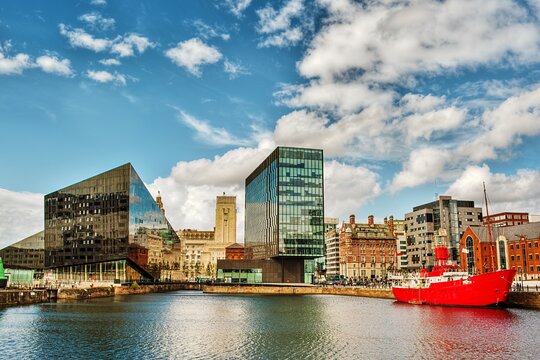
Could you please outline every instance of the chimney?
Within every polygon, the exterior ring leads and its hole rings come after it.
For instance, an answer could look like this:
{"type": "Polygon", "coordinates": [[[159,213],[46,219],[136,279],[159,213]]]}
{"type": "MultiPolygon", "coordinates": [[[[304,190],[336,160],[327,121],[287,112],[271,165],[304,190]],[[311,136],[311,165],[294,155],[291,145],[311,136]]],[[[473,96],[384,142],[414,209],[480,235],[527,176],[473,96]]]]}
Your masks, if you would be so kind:
{"type": "Polygon", "coordinates": [[[389,218],[389,228],[392,235],[394,235],[395,228],[394,227],[394,218],[395,217],[391,216],[389,218]]]}
{"type": "Polygon", "coordinates": [[[353,214],[351,215],[350,216],[350,223],[351,225],[355,224],[355,215],[353,214]]]}
{"type": "Polygon", "coordinates": [[[374,217],[373,215],[369,215],[368,218],[368,225],[373,225],[374,223],[374,217]]]}
{"type": "Polygon", "coordinates": [[[384,224],[386,225],[388,222],[388,220],[386,216],[384,219],[384,224]]]}

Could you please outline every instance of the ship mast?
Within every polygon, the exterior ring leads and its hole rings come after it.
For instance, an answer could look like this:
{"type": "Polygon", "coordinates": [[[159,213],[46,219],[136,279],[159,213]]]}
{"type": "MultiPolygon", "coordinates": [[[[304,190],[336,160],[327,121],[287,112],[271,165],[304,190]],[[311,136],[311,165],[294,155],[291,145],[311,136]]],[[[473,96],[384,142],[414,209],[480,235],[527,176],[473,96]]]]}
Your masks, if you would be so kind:
{"type": "Polygon", "coordinates": [[[490,220],[488,204],[487,195],[485,184],[485,182],[483,182],[484,202],[485,200],[486,210],[487,227],[488,235],[489,247],[491,262],[491,271],[495,271],[494,266],[495,266],[494,262],[493,249],[493,243],[490,220]]]}

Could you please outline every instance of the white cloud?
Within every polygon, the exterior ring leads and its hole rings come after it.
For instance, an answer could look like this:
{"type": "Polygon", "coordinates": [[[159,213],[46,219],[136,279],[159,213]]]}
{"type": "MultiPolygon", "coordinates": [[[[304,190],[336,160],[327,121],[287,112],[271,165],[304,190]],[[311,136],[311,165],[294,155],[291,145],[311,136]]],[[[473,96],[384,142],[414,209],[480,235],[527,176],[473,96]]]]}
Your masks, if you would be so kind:
{"type": "Polygon", "coordinates": [[[281,9],[277,11],[269,5],[257,11],[259,17],[259,21],[257,31],[264,35],[263,40],[259,43],[258,47],[271,47],[269,46],[284,47],[294,45],[300,41],[303,37],[303,25],[292,26],[293,19],[301,17],[304,10],[303,0],[289,0],[281,9]]]}
{"type": "Polygon", "coordinates": [[[391,91],[378,89],[359,82],[341,83],[336,82],[324,83],[317,81],[312,81],[308,86],[283,85],[281,89],[274,94],[279,103],[287,105],[295,108],[308,107],[330,112],[334,112],[343,115],[353,113],[365,107],[375,104],[389,105],[392,101],[395,94],[391,91]]]}
{"type": "Polygon", "coordinates": [[[248,75],[251,73],[240,63],[231,62],[227,58],[224,62],[224,71],[229,74],[229,79],[234,79],[242,75],[248,75]]]}
{"type": "Polygon", "coordinates": [[[531,169],[518,169],[515,174],[509,175],[502,173],[492,173],[489,167],[485,163],[481,166],[468,166],[462,173],[449,187],[446,193],[455,198],[473,200],[478,204],[484,204],[483,197],[483,187],[482,183],[485,182],[488,195],[490,209],[490,213],[509,211],[522,211],[536,214],[540,214],[540,204],[537,202],[540,197],[540,171],[531,169]]]}
{"type": "Polygon", "coordinates": [[[100,63],[107,66],[117,66],[121,65],[121,63],[120,61],[116,59],[111,58],[109,59],[103,59],[98,62],[100,63]]]}
{"type": "Polygon", "coordinates": [[[96,5],[101,6],[107,5],[107,1],[105,0],[91,0],[90,2],[92,5],[96,5]]]}
{"type": "Polygon", "coordinates": [[[44,215],[44,195],[27,192],[16,192],[0,188],[0,249],[44,229],[44,223],[43,219],[44,215]]]}
{"type": "Polygon", "coordinates": [[[240,17],[247,7],[251,4],[252,0],[225,0],[225,4],[228,8],[229,11],[235,15],[235,16],[240,17]]]}
{"type": "Polygon", "coordinates": [[[430,139],[434,133],[445,133],[451,130],[459,128],[465,118],[466,112],[464,109],[460,109],[453,107],[431,111],[422,114],[420,113],[416,113],[406,117],[400,125],[403,126],[407,139],[410,143],[419,138],[430,139]]]}
{"type": "Polygon", "coordinates": [[[36,65],[40,68],[45,72],[59,75],[68,77],[73,76],[73,71],[71,68],[71,64],[69,59],[65,59],[61,60],[54,56],[41,56],[36,59],[36,65]]]}
{"type": "Polygon", "coordinates": [[[0,50],[0,75],[18,75],[22,74],[24,70],[32,67],[33,66],[29,55],[22,53],[17,54],[13,57],[6,57],[0,50]]]}
{"type": "Polygon", "coordinates": [[[199,39],[193,38],[177,44],[177,46],[166,51],[165,55],[173,61],[178,66],[184,67],[192,74],[197,77],[201,76],[201,72],[200,67],[203,65],[216,63],[222,58],[222,54],[215,48],[206,44],[199,39]]]}
{"type": "Polygon", "coordinates": [[[125,75],[117,73],[112,73],[105,71],[98,71],[88,70],[87,72],[87,76],[88,78],[100,83],[105,83],[112,82],[116,84],[125,85],[127,83],[125,75]]]}
{"type": "Polygon", "coordinates": [[[82,29],[76,28],[72,30],[70,27],[60,23],[59,28],[61,34],[67,38],[71,46],[84,48],[96,52],[100,52],[105,51],[109,49],[112,43],[111,41],[107,39],[95,38],[82,29]]]}
{"type": "Polygon", "coordinates": [[[132,33],[131,33],[117,41],[112,45],[111,52],[117,54],[121,57],[129,57],[134,56],[136,51],[140,54],[144,53],[147,48],[151,48],[156,47],[154,43],[150,42],[148,38],[132,33]]]}
{"type": "Polygon", "coordinates": [[[430,94],[426,95],[419,94],[407,93],[401,98],[400,103],[400,107],[405,113],[409,112],[416,113],[425,113],[441,106],[445,104],[446,100],[445,97],[434,96],[430,94]]]}
{"type": "Polygon", "coordinates": [[[482,132],[471,141],[464,144],[457,150],[462,157],[468,156],[471,160],[478,162],[487,159],[496,159],[498,150],[510,148],[521,143],[523,137],[528,136],[536,136],[540,134],[540,86],[537,85],[534,89],[523,92],[507,99],[494,109],[483,113],[481,122],[482,132]]]}
{"type": "Polygon", "coordinates": [[[438,148],[422,148],[420,149],[416,149],[411,152],[408,160],[404,165],[402,170],[394,176],[390,189],[391,192],[395,192],[408,187],[414,187],[439,178],[443,172],[447,163],[451,161],[452,153],[447,150],[438,148]]]}
{"type": "Polygon", "coordinates": [[[95,12],[88,13],[81,15],[78,19],[83,22],[87,24],[90,28],[94,29],[109,30],[114,29],[115,25],[115,20],[112,18],[106,18],[102,16],[99,12],[95,12]]]}
{"type": "Polygon", "coordinates": [[[129,57],[133,56],[137,53],[142,54],[149,48],[153,48],[157,44],[152,43],[148,38],[134,33],[131,33],[116,37],[114,40],[100,38],[96,38],[82,29],[78,28],[72,29],[64,24],[60,24],[59,27],[61,34],[67,38],[71,46],[83,48],[97,52],[109,51],[121,57],[129,57]]]}
{"type": "Polygon", "coordinates": [[[389,82],[403,81],[409,75],[437,73],[462,67],[470,67],[484,64],[494,65],[503,63],[522,64],[538,61],[540,54],[540,32],[538,26],[523,7],[510,0],[492,0],[487,6],[484,0],[450,0],[442,2],[413,0],[409,1],[376,1],[354,5],[350,3],[334,6],[328,1],[322,2],[330,13],[327,23],[311,43],[309,51],[299,65],[299,72],[307,78],[316,77],[329,80],[355,68],[363,70],[359,75],[364,81],[389,82]]]}
{"type": "Polygon", "coordinates": [[[247,145],[251,143],[251,141],[240,139],[232,135],[226,129],[213,127],[206,121],[198,119],[184,111],[175,108],[178,112],[178,118],[181,122],[195,130],[198,138],[202,141],[215,145],[247,145]]]}
{"type": "Polygon", "coordinates": [[[325,161],[325,167],[324,171],[325,177],[325,216],[338,217],[342,219],[347,219],[350,214],[358,214],[359,210],[371,199],[379,195],[381,192],[378,175],[366,168],[349,165],[334,160],[330,161],[325,161]]]}

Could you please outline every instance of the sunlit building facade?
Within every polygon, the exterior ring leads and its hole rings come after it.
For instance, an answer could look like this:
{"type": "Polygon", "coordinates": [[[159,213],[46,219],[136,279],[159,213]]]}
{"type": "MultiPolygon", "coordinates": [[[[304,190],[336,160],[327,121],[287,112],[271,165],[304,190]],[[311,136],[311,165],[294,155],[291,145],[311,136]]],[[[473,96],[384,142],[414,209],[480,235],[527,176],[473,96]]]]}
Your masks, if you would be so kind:
{"type": "Polygon", "coordinates": [[[49,194],[45,196],[45,266],[55,281],[112,281],[119,282],[157,279],[165,268],[181,267],[181,255],[175,262],[172,258],[166,264],[160,261],[162,257],[159,253],[169,253],[178,248],[179,239],[157,204],[130,163],[121,166],[49,194]]]}

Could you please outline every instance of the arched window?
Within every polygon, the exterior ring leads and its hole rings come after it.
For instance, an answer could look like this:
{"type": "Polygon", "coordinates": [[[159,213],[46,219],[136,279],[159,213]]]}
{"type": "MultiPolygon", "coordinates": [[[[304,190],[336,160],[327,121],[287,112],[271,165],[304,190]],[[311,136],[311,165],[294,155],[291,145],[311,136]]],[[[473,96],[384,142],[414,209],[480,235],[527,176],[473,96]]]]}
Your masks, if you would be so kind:
{"type": "Polygon", "coordinates": [[[499,240],[499,250],[500,264],[501,270],[503,270],[507,269],[506,250],[505,246],[505,242],[503,240],[499,240]]]}
{"type": "Polygon", "coordinates": [[[466,239],[467,257],[467,267],[469,274],[473,274],[475,269],[474,252],[474,244],[473,240],[471,236],[468,236],[466,239]]]}

